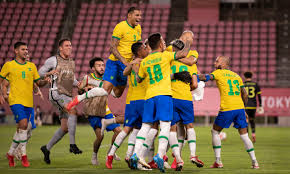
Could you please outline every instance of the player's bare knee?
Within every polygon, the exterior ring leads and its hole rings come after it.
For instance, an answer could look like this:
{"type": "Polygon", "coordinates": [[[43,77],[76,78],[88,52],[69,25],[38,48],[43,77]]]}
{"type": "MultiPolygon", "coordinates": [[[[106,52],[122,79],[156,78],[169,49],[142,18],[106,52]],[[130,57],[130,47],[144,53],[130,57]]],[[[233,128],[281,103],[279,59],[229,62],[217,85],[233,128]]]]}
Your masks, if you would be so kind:
{"type": "Polygon", "coordinates": [[[27,130],[28,124],[27,119],[24,119],[20,120],[18,124],[18,128],[23,130],[27,130]]]}
{"type": "Polygon", "coordinates": [[[118,127],[113,130],[114,134],[118,135],[122,130],[120,127],[118,127]]]}
{"type": "Polygon", "coordinates": [[[213,130],[220,132],[221,132],[223,128],[215,124],[213,126],[213,130]]]}
{"type": "Polygon", "coordinates": [[[177,128],[176,124],[172,126],[171,125],[170,132],[177,132],[177,128]]]}
{"type": "Polygon", "coordinates": [[[239,128],[238,130],[240,135],[242,135],[248,133],[247,130],[247,128],[239,128]]]}
{"type": "Polygon", "coordinates": [[[185,125],[186,129],[193,128],[194,128],[193,123],[190,123],[185,125]]]}

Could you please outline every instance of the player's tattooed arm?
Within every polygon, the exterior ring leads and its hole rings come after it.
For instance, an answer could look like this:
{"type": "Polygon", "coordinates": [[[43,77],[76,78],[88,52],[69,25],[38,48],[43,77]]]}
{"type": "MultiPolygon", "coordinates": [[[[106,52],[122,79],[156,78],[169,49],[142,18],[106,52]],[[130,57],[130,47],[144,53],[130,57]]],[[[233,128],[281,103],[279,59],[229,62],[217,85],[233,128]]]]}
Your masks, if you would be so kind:
{"type": "Polygon", "coordinates": [[[2,81],[1,87],[0,85],[2,94],[4,100],[5,101],[3,102],[8,101],[8,93],[9,81],[5,79],[2,81]]]}
{"type": "Polygon", "coordinates": [[[118,59],[126,66],[128,66],[128,63],[124,57],[122,56],[121,55],[117,48],[119,44],[120,40],[119,40],[116,38],[112,38],[110,48],[110,52],[118,59]]]}
{"type": "Polygon", "coordinates": [[[198,77],[200,81],[208,82],[206,81],[210,80],[214,80],[214,76],[211,74],[200,74],[196,77],[198,77]]]}
{"type": "Polygon", "coordinates": [[[191,56],[187,58],[182,58],[177,61],[179,61],[184,64],[189,65],[187,66],[192,66],[192,65],[197,63],[197,58],[193,57],[195,56],[191,56]]]}
{"type": "Polygon", "coordinates": [[[185,45],[183,49],[179,51],[176,52],[175,59],[177,60],[183,58],[185,58],[188,54],[190,50],[191,42],[192,44],[192,39],[188,39],[185,41],[185,45]]]}
{"type": "Polygon", "coordinates": [[[248,95],[244,87],[240,87],[241,91],[241,96],[245,106],[246,104],[247,106],[248,99],[248,95]]]}

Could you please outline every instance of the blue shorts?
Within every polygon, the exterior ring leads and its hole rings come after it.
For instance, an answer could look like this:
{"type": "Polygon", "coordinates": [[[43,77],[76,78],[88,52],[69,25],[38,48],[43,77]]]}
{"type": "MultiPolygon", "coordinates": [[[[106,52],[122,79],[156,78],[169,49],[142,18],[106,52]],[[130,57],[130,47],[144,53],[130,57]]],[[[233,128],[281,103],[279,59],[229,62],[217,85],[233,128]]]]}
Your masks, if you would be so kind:
{"type": "Polygon", "coordinates": [[[149,99],[145,100],[143,116],[142,121],[144,123],[153,123],[159,121],[172,121],[173,117],[173,105],[172,96],[160,95],[149,99]]]}
{"type": "Polygon", "coordinates": [[[126,86],[127,82],[127,76],[125,76],[124,77],[123,72],[126,67],[124,64],[119,61],[113,61],[109,59],[108,59],[106,63],[105,74],[104,72],[103,80],[107,81],[111,83],[115,86],[126,86]]]}
{"type": "Polygon", "coordinates": [[[14,120],[15,118],[16,123],[20,123],[18,122],[24,119],[27,119],[27,121],[30,121],[32,125],[33,130],[35,128],[36,128],[34,121],[34,111],[33,107],[26,107],[20,104],[13,104],[15,105],[11,105],[10,107],[14,115],[14,120]]]}
{"type": "Polygon", "coordinates": [[[223,128],[229,128],[232,122],[234,122],[234,127],[238,129],[239,128],[246,128],[248,127],[248,123],[246,121],[245,110],[243,109],[237,109],[239,110],[224,111],[220,111],[217,117],[216,118],[214,123],[219,126],[223,128]]]}
{"type": "Polygon", "coordinates": [[[171,123],[171,125],[175,125],[177,122],[182,121],[183,124],[187,124],[195,122],[194,121],[194,112],[193,105],[192,101],[177,99],[173,98],[173,119],[171,123]]]}
{"type": "Polygon", "coordinates": [[[135,127],[140,129],[142,125],[142,117],[144,110],[144,106],[145,100],[137,100],[133,101],[130,101],[130,104],[126,104],[125,112],[125,116],[124,127],[126,126],[129,127],[135,127]]]}
{"type": "MultiPolygon", "coordinates": [[[[102,127],[101,120],[103,119],[107,119],[114,118],[113,114],[112,113],[105,116],[106,117],[93,116],[89,116],[88,119],[91,126],[95,131],[96,128],[100,128],[102,127]]],[[[120,126],[120,124],[113,123],[115,124],[112,124],[106,127],[106,131],[108,132],[111,131],[120,126]]]]}

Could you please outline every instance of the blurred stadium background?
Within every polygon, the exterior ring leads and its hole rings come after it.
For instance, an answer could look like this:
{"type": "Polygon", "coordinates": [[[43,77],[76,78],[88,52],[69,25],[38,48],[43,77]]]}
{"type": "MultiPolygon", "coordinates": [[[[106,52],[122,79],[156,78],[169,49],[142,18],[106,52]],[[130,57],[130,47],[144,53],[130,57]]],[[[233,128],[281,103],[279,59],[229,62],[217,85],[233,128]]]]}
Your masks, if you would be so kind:
{"type": "MultiPolygon", "coordinates": [[[[258,115],[257,122],[266,125],[290,126],[290,88],[289,27],[289,15],[290,1],[286,0],[139,0],[27,0],[0,0],[0,66],[14,57],[13,44],[17,41],[23,41],[28,43],[31,60],[40,68],[48,57],[57,53],[57,41],[65,37],[71,38],[73,47],[73,57],[76,62],[76,77],[80,78],[89,71],[88,61],[96,55],[106,59],[109,55],[109,46],[113,29],[115,25],[126,17],[127,9],[131,6],[138,6],[142,11],[142,37],[144,41],[150,33],[160,32],[166,40],[167,44],[172,40],[178,37],[185,30],[192,30],[195,35],[193,48],[199,52],[199,60],[197,66],[202,73],[208,73],[214,70],[213,64],[217,55],[226,55],[232,58],[231,69],[241,75],[248,70],[254,72],[254,78],[262,88],[262,98],[265,114],[258,115]]],[[[213,116],[217,116],[219,105],[219,93],[214,83],[210,82],[206,86],[204,101],[195,103],[196,122],[207,125],[213,121],[213,116]]],[[[35,96],[35,106],[39,104],[44,113],[43,123],[52,124],[59,118],[54,114],[55,110],[48,101],[42,101],[35,96]]],[[[121,99],[109,99],[109,105],[114,114],[123,116],[125,105],[126,92],[121,99]]],[[[6,103],[5,107],[8,123],[15,124],[9,107],[6,103]]],[[[48,89],[41,89],[47,99],[48,89]]],[[[83,117],[79,117],[80,121],[86,122],[83,117]]],[[[78,115],[83,115],[80,107],[78,115]]]]}

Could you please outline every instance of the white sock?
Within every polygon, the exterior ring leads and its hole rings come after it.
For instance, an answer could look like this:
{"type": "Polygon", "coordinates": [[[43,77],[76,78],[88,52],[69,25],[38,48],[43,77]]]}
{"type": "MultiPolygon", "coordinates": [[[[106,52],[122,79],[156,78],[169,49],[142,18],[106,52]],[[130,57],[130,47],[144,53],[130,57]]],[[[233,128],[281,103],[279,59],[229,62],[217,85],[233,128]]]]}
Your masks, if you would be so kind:
{"type": "Polygon", "coordinates": [[[182,162],[181,155],[180,157],[180,153],[177,137],[177,133],[175,132],[170,132],[169,141],[170,146],[172,149],[172,151],[175,157],[177,162],[180,163],[178,162],[182,162]]]}
{"type": "Polygon", "coordinates": [[[147,135],[149,131],[152,126],[151,124],[146,123],[142,123],[142,126],[136,137],[136,139],[134,153],[136,153],[138,157],[139,157],[142,152],[141,151],[143,144],[147,137],[147,135]]]}
{"type": "Polygon", "coordinates": [[[256,155],[255,157],[254,147],[252,142],[248,136],[248,133],[240,135],[241,138],[244,143],[246,149],[249,154],[250,157],[252,161],[256,161],[256,155]]]}
{"type": "Polygon", "coordinates": [[[121,131],[116,138],[113,144],[109,153],[108,152],[108,156],[113,156],[117,150],[121,145],[126,137],[127,137],[127,133],[125,131],[121,131]]]}
{"type": "Polygon", "coordinates": [[[141,158],[145,158],[144,153],[150,151],[152,145],[156,135],[158,132],[158,130],[153,128],[151,128],[148,133],[147,136],[146,140],[145,140],[141,149],[142,154],[141,152],[140,156],[141,158]]]}
{"type": "Polygon", "coordinates": [[[26,155],[26,151],[27,137],[27,132],[29,131],[25,130],[19,129],[18,134],[19,140],[19,144],[21,147],[22,156],[26,155]]]}
{"type": "Polygon", "coordinates": [[[107,91],[105,89],[97,87],[96,87],[94,88],[93,88],[87,92],[81,95],[78,95],[77,97],[79,102],[80,102],[85,99],[88,98],[92,98],[98,96],[104,96],[108,95],[107,91]]]}
{"type": "Polygon", "coordinates": [[[196,134],[194,128],[191,128],[187,129],[187,137],[190,151],[191,155],[191,157],[197,156],[196,155],[196,134]]]}
{"type": "Polygon", "coordinates": [[[8,152],[9,155],[13,155],[15,149],[18,147],[19,143],[19,139],[17,131],[16,131],[13,137],[13,140],[11,144],[10,148],[8,152]]]}
{"type": "Polygon", "coordinates": [[[177,135],[178,143],[180,151],[180,154],[182,154],[182,149],[184,145],[185,133],[184,126],[178,122],[177,125],[177,135]]]}
{"type": "MultiPolygon", "coordinates": [[[[27,137],[27,141],[31,138],[32,134],[32,125],[30,121],[28,123],[27,131],[28,131],[27,135],[28,133],[27,137]]],[[[39,118],[39,117],[38,116],[38,118],[39,118]]]]}
{"type": "Polygon", "coordinates": [[[104,119],[104,123],[106,126],[116,123],[115,117],[113,118],[108,119],[102,118],[104,119]]]}
{"type": "Polygon", "coordinates": [[[136,137],[139,131],[139,129],[133,129],[133,130],[130,135],[128,139],[128,148],[126,153],[126,157],[130,158],[132,156],[134,149],[135,145],[136,137]]]}
{"type": "Polygon", "coordinates": [[[221,140],[219,134],[219,132],[215,130],[212,129],[211,131],[212,135],[212,143],[215,154],[216,160],[217,163],[221,163],[221,140]]]}
{"type": "Polygon", "coordinates": [[[158,139],[159,139],[158,150],[159,155],[162,159],[163,157],[166,153],[170,131],[170,123],[172,122],[168,122],[160,121],[160,131],[158,139]]]}
{"type": "Polygon", "coordinates": [[[152,145],[147,152],[148,162],[149,162],[153,161],[154,153],[155,149],[154,142],[154,140],[152,145]]]}

